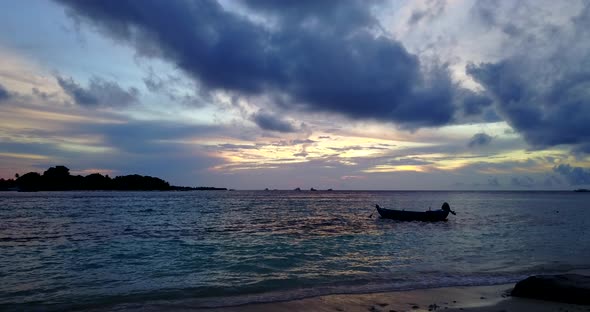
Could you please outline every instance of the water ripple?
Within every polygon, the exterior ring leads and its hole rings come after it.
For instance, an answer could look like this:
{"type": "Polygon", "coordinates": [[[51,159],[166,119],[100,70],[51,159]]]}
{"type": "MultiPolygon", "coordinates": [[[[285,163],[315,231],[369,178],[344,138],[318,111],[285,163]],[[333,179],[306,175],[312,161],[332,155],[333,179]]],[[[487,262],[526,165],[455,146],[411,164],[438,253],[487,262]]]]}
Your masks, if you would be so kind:
{"type": "Polygon", "coordinates": [[[564,193],[489,192],[57,192],[53,193],[0,193],[0,309],[26,310],[80,308],[150,300],[193,300],[196,306],[212,306],[261,300],[273,300],[337,292],[353,292],[492,283],[511,281],[531,272],[558,271],[589,267],[590,251],[589,210],[584,208],[588,198],[585,194],[564,193]],[[446,200],[459,214],[444,223],[399,222],[377,218],[372,208],[376,202],[383,206],[419,210],[435,207],[446,200]]]}

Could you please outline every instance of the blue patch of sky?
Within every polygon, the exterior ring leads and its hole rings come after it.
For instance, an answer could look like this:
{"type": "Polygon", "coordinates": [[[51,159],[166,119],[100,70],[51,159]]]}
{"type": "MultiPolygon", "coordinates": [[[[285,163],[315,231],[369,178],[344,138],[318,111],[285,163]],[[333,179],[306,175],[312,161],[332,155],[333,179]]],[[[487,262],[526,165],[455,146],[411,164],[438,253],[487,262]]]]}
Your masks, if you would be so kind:
{"type": "MultiPolygon", "coordinates": [[[[145,86],[144,79],[148,74],[148,67],[160,74],[179,73],[171,64],[156,59],[138,58],[133,48],[115,41],[95,31],[84,22],[79,28],[73,19],[69,17],[63,7],[50,1],[21,0],[23,1],[0,1],[0,47],[42,66],[45,71],[43,74],[58,74],[65,77],[71,77],[78,83],[85,87],[94,75],[110,81],[115,81],[125,89],[132,87],[140,89],[142,108],[132,107],[125,109],[126,113],[144,119],[151,119],[166,110],[171,109],[171,100],[163,95],[150,92],[145,86]]],[[[180,75],[186,82],[175,87],[188,95],[194,91],[187,88],[189,78],[180,75]]]]}
{"type": "Polygon", "coordinates": [[[142,72],[138,70],[134,60],[134,52],[130,48],[120,45],[114,45],[112,41],[95,32],[83,30],[77,32],[73,20],[68,18],[63,8],[53,2],[45,1],[21,0],[23,1],[0,1],[0,26],[1,32],[0,45],[10,51],[35,62],[50,72],[56,72],[62,75],[72,77],[83,84],[87,83],[90,77],[97,76],[118,81],[125,87],[133,86],[142,87],[142,72]]]}

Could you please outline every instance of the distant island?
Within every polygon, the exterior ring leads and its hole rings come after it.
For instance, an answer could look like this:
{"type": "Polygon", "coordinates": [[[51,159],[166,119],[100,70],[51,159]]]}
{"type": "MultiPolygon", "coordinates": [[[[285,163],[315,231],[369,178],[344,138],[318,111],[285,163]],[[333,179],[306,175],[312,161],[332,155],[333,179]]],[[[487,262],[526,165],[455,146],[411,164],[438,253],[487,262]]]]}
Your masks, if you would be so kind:
{"type": "Polygon", "coordinates": [[[99,173],[94,173],[86,176],[76,175],[71,175],[68,168],[64,166],[58,166],[47,169],[42,175],[36,172],[30,172],[23,175],[16,174],[14,179],[0,179],[0,191],[61,191],[84,190],[94,190],[143,191],[180,191],[203,190],[227,190],[227,188],[171,186],[168,182],[156,177],[146,176],[135,174],[111,178],[107,175],[104,176],[99,173]]]}

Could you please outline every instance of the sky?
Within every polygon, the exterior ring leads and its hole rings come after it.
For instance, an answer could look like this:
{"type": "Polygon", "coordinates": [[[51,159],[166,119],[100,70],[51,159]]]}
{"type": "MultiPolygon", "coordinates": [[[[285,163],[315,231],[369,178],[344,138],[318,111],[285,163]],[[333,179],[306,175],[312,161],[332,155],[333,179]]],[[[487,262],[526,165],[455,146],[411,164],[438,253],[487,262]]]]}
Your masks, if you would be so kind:
{"type": "Polygon", "coordinates": [[[238,189],[273,189],[422,190],[567,190],[590,186],[590,31],[590,1],[515,0],[309,1],[229,0],[171,1],[151,0],[23,1],[0,1],[0,177],[7,179],[31,171],[42,172],[50,166],[65,165],[75,174],[101,173],[113,176],[135,173],[160,177],[176,185],[228,187],[238,189]]]}

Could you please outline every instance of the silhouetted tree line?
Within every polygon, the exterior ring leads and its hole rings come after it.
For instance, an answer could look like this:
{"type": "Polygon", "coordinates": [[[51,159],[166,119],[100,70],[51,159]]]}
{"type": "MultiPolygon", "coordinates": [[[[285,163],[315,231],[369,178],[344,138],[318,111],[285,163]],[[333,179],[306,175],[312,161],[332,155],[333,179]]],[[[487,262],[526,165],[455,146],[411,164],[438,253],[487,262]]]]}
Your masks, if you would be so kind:
{"type": "Polygon", "coordinates": [[[71,175],[68,168],[64,166],[56,166],[46,170],[42,175],[36,172],[30,172],[21,176],[15,175],[16,179],[0,180],[0,190],[39,191],[91,190],[139,190],[143,191],[156,190],[162,191],[173,190],[227,190],[224,188],[202,187],[193,188],[189,187],[171,186],[168,182],[156,177],[135,175],[118,176],[112,179],[107,175],[104,176],[99,173],[95,173],[85,176],[77,175],[75,176],[71,175]]]}

